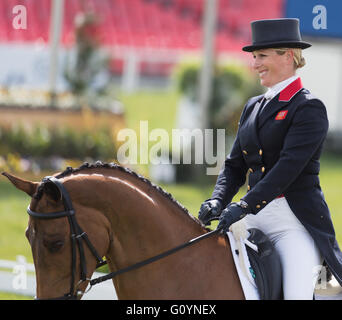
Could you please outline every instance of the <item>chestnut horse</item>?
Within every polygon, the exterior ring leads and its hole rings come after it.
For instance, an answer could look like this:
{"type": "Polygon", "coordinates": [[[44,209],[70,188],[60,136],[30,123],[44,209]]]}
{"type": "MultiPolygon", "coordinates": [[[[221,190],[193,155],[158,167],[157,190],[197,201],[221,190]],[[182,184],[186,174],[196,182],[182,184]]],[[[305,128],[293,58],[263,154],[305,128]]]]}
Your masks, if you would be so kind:
{"type": "MultiPolygon", "coordinates": [[[[70,168],[54,177],[67,192],[73,207],[68,212],[62,190],[47,181],[39,183],[21,179],[7,173],[3,173],[15,186],[32,197],[28,211],[30,215],[26,235],[31,246],[36,273],[37,290],[36,295],[40,300],[66,296],[71,284],[71,291],[77,290],[82,293],[76,297],[82,296],[96,267],[98,261],[94,257],[94,250],[99,257],[106,257],[111,273],[117,271],[178,246],[209,231],[168,193],[145,178],[128,169],[115,164],[106,164],[98,163],[91,165],[86,163],[77,169],[70,168]],[[82,232],[75,237],[80,238],[86,234],[93,249],[86,246],[80,251],[75,250],[72,241],[71,218],[65,213],[72,213],[77,220],[76,227],[82,232]],[[82,254],[86,272],[84,281],[80,281],[81,261],[82,254]],[[49,214],[59,218],[46,219],[49,214]]],[[[215,233],[214,235],[154,262],[118,275],[113,280],[118,299],[245,299],[234,263],[227,237],[215,233]]]]}

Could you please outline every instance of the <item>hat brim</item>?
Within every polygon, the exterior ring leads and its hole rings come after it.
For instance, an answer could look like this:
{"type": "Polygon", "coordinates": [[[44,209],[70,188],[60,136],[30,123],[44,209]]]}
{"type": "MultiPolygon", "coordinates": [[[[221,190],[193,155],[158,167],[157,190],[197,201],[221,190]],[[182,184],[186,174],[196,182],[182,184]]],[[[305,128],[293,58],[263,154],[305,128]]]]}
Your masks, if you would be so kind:
{"type": "Polygon", "coordinates": [[[311,44],[308,43],[303,41],[293,42],[285,41],[281,41],[279,42],[271,42],[259,44],[251,45],[243,47],[242,50],[248,52],[252,52],[256,50],[262,49],[273,48],[282,48],[280,47],[296,48],[305,49],[311,47],[311,44]]]}

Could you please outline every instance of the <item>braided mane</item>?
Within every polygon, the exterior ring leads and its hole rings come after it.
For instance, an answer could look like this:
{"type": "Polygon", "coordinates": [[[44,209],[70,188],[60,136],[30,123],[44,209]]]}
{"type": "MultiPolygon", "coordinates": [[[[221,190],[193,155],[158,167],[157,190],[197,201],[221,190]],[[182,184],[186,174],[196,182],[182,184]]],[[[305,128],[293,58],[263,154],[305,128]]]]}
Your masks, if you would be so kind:
{"type": "MultiPolygon", "coordinates": [[[[80,167],[76,168],[68,167],[62,172],[55,176],[58,180],[59,179],[66,177],[72,174],[77,174],[87,169],[104,169],[119,170],[123,172],[127,173],[152,187],[154,189],[165,197],[170,201],[176,205],[179,209],[190,217],[199,224],[203,226],[199,220],[194,218],[184,206],[180,203],[169,193],[159,186],[155,184],[145,177],[126,167],[124,167],[115,163],[105,163],[98,161],[90,165],[88,162],[83,163],[80,167]]],[[[34,198],[38,200],[43,196],[44,181],[39,186],[35,195],[34,194],[34,198]]]]}

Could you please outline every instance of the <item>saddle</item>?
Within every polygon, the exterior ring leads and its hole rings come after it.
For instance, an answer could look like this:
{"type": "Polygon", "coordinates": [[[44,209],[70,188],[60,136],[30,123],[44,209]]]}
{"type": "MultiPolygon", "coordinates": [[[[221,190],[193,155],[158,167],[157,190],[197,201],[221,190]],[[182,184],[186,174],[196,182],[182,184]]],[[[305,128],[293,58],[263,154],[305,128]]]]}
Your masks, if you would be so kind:
{"type": "Polygon", "coordinates": [[[252,228],[247,230],[251,235],[246,239],[258,247],[258,251],[256,251],[250,247],[246,246],[247,253],[250,263],[252,269],[251,272],[256,284],[259,294],[261,300],[283,300],[282,279],[282,271],[279,256],[273,245],[267,236],[260,230],[255,228],[252,228]]]}

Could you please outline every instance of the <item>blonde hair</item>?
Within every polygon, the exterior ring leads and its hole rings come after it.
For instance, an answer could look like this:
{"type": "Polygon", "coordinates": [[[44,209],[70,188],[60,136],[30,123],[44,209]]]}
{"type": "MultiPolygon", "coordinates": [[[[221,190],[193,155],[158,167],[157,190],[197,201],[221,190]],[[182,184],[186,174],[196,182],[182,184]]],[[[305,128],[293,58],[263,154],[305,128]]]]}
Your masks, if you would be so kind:
{"type": "Polygon", "coordinates": [[[274,50],[278,53],[276,54],[282,55],[288,50],[292,50],[293,52],[294,65],[295,69],[297,69],[302,67],[307,63],[302,55],[302,49],[298,48],[275,48],[274,50]]]}

